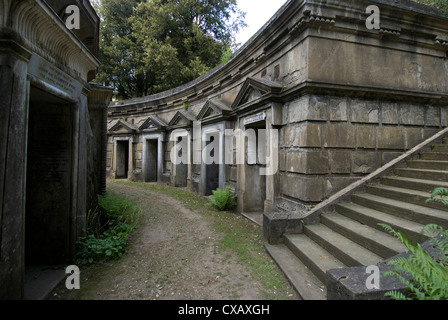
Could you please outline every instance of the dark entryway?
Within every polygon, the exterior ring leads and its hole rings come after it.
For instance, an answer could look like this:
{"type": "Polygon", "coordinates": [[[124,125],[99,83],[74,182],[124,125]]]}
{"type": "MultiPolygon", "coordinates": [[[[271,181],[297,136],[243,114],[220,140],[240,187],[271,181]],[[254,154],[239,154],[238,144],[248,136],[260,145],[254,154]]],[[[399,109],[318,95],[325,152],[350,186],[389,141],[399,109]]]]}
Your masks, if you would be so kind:
{"type": "MultiPolygon", "coordinates": [[[[206,180],[205,178],[206,183],[205,194],[206,196],[211,195],[213,190],[215,190],[220,187],[219,186],[219,173],[220,165],[214,161],[210,164],[206,164],[206,180]]],[[[214,135],[210,135],[208,138],[208,141],[206,141],[206,145],[208,145],[215,141],[215,139],[219,140],[219,135],[218,133],[214,135]]],[[[210,158],[215,158],[215,153],[216,155],[219,151],[214,148],[210,150],[210,155],[209,153],[210,158]]]]}
{"type": "Polygon", "coordinates": [[[127,179],[128,177],[129,163],[129,141],[127,140],[120,141],[119,139],[116,143],[117,143],[116,150],[117,153],[116,158],[116,178],[119,179],[127,179]]]}
{"type": "Polygon", "coordinates": [[[72,218],[73,162],[72,164],[73,148],[73,105],[35,88],[31,88],[29,111],[27,171],[26,184],[25,243],[25,262],[26,266],[35,265],[52,265],[66,263],[72,259],[74,254],[74,242],[72,238],[72,218]]]}
{"type": "Polygon", "coordinates": [[[146,152],[145,173],[145,182],[157,182],[158,180],[158,140],[154,139],[155,140],[147,140],[146,143],[146,152]]]}

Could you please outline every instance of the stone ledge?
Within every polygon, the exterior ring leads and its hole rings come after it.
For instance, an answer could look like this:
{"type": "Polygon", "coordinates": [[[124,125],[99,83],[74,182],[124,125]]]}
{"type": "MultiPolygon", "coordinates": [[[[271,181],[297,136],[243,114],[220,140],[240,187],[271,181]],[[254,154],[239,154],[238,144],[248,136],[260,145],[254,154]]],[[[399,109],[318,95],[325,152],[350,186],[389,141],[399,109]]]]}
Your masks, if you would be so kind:
{"type": "MultiPolygon", "coordinates": [[[[380,271],[380,289],[367,289],[366,282],[371,273],[366,272],[368,266],[341,268],[328,270],[326,274],[327,298],[329,300],[389,300],[389,297],[384,297],[385,293],[393,290],[402,292],[406,291],[407,287],[395,277],[389,276],[383,278],[383,274],[392,268],[386,264],[391,260],[401,257],[409,258],[409,253],[405,252],[377,264],[380,271]]],[[[420,245],[433,257],[437,252],[433,247],[430,241],[427,241],[420,245]]]]}
{"type": "Polygon", "coordinates": [[[294,234],[303,232],[303,224],[301,220],[301,215],[297,213],[279,212],[266,212],[263,216],[263,231],[265,239],[268,243],[272,245],[279,244],[283,243],[283,235],[289,233],[294,234]]]}

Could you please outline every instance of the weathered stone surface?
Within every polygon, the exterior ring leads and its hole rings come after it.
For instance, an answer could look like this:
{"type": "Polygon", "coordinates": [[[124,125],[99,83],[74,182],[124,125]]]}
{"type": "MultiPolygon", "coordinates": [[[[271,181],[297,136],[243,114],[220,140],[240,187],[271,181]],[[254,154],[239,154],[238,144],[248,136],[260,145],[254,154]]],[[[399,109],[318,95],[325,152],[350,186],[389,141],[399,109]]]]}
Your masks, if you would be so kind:
{"type": "Polygon", "coordinates": [[[296,100],[289,104],[289,121],[290,123],[306,121],[306,120],[325,121],[327,120],[327,102],[325,98],[318,96],[304,96],[297,100],[296,100]]]}
{"type": "Polygon", "coordinates": [[[354,177],[334,176],[336,177],[331,177],[326,179],[324,186],[324,197],[327,198],[358,180],[360,178],[354,177]]]}
{"type": "Polygon", "coordinates": [[[355,148],[355,131],[353,126],[349,125],[345,125],[335,124],[330,125],[322,125],[322,138],[323,144],[325,148],[355,148]]]}
{"type": "Polygon", "coordinates": [[[303,225],[300,219],[300,215],[296,213],[286,212],[266,212],[263,216],[263,232],[265,240],[269,243],[274,245],[283,243],[283,235],[290,233],[299,233],[303,232],[303,225]]]}
{"type": "Polygon", "coordinates": [[[368,123],[379,123],[379,107],[378,102],[372,101],[358,100],[354,100],[350,102],[351,118],[351,122],[368,123]]]}
{"type": "Polygon", "coordinates": [[[400,149],[400,150],[405,148],[405,144],[404,127],[393,127],[383,126],[376,128],[377,132],[377,144],[379,149],[400,149]]]}
{"type": "Polygon", "coordinates": [[[308,176],[292,174],[283,174],[281,177],[281,193],[296,199],[307,202],[317,202],[322,200],[324,192],[323,179],[315,176],[308,176]]]}
{"type": "Polygon", "coordinates": [[[381,105],[381,123],[384,124],[398,124],[399,117],[398,110],[398,104],[396,103],[386,102],[382,102],[381,105]]]}
{"type": "Polygon", "coordinates": [[[287,147],[321,147],[321,137],[320,126],[317,124],[309,123],[305,123],[298,126],[294,125],[288,126],[284,129],[283,141],[283,145],[287,147]]]}
{"type": "Polygon", "coordinates": [[[329,152],[330,158],[330,169],[331,173],[343,174],[347,174],[351,172],[351,152],[347,151],[331,151],[329,152]]]}
{"type": "Polygon", "coordinates": [[[440,126],[441,122],[441,112],[440,107],[428,106],[426,109],[426,125],[429,126],[436,126],[436,127],[440,126]]]}
{"type": "Polygon", "coordinates": [[[356,147],[358,148],[371,149],[375,149],[376,147],[376,142],[375,127],[373,126],[367,126],[361,125],[356,127],[356,147]]]}
{"type": "Polygon", "coordinates": [[[407,104],[401,104],[400,107],[399,115],[400,119],[400,124],[407,125],[424,125],[425,121],[425,110],[423,106],[407,104]]]}
{"type": "Polygon", "coordinates": [[[406,144],[405,149],[410,149],[414,147],[423,141],[422,134],[422,129],[420,128],[411,127],[407,127],[403,130],[405,130],[406,144]]]}
{"type": "Polygon", "coordinates": [[[341,97],[342,98],[334,97],[328,99],[328,106],[329,120],[332,121],[343,121],[343,122],[348,120],[347,111],[347,98],[341,97]]]}
{"type": "Polygon", "coordinates": [[[352,155],[352,172],[358,174],[367,174],[372,172],[380,166],[381,162],[380,154],[376,152],[353,152],[352,155]]]}
{"type": "Polygon", "coordinates": [[[286,170],[290,172],[298,173],[311,174],[325,174],[329,172],[329,161],[328,152],[312,151],[307,152],[300,151],[296,152],[291,152],[287,153],[286,162],[286,170]]]}

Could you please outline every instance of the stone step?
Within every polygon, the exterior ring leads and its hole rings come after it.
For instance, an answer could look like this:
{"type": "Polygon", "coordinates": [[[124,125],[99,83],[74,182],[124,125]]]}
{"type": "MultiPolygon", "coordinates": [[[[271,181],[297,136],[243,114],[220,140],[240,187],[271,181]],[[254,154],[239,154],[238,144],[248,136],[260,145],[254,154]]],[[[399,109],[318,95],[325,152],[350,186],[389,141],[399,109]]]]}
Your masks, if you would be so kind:
{"type": "Polygon", "coordinates": [[[371,184],[367,186],[367,193],[368,193],[383,197],[397,200],[407,202],[414,204],[445,211],[448,211],[448,206],[446,206],[441,203],[432,201],[427,203],[426,204],[426,200],[431,197],[431,192],[428,192],[410,189],[392,186],[381,184],[371,184]]]}
{"type": "Polygon", "coordinates": [[[425,225],[434,223],[446,228],[448,227],[448,215],[446,211],[430,208],[401,201],[378,196],[371,194],[366,193],[362,194],[356,194],[351,197],[353,202],[362,206],[389,214],[425,225]]]}
{"type": "Polygon", "coordinates": [[[431,151],[436,152],[448,152],[448,144],[442,143],[444,144],[435,144],[431,146],[431,151]]]}
{"type": "Polygon", "coordinates": [[[448,138],[443,138],[443,142],[444,144],[448,144],[448,138]]]}
{"type": "Polygon", "coordinates": [[[375,265],[384,259],[371,251],[356,243],[333,230],[323,224],[317,224],[315,225],[306,225],[304,228],[304,233],[312,240],[318,244],[327,251],[332,253],[332,255],[347,266],[351,267],[356,266],[375,265]]]}
{"type": "Polygon", "coordinates": [[[396,168],[394,171],[395,174],[399,176],[412,178],[429,180],[442,181],[448,181],[448,171],[438,170],[417,169],[407,168],[396,168]]]}
{"type": "Polygon", "coordinates": [[[311,270],[322,283],[326,283],[326,271],[330,269],[346,267],[343,263],[304,234],[293,234],[289,235],[285,235],[285,243],[290,250],[311,270]]]}
{"type": "Polygon", "coordinates": [[[408,166],[409,168],[422,169],[437,170],[441,170],[448,171],[448,161],[434,160],[412,160],[408,162],[408,166]]]}
{"type": "Polygon", "coordinates": [[[336,209],[338,213],[364,224],[381,231],[385,231],[382,227],[378,225],[379,223],[388,225],[397,231],[399,231],[405,234],[407,238],[414,242],[424,242],[429,238],[421,233],[421,232],[425,225],[405,219],[373,209],[354,203],[344,203],[336,204],[336,209]]]}
{"type": "Polygon", "coordinates": [[[384,232],[368,226],[335,212],[334,213],[322,214],[321,219],[322,223],[337,232],[341,234],[385,259],[392,257],[406,250],[406,247],[396,238],[384,232]]]}
{"type": "Polygon", "coordinates": [[[438,152],[423,152],[421,153],[420,154],[420,158],[423,160],[437,160],[446,161],[448,158],[448,153],[438,152]]]}
{"type": "Polygon", "coordinates": [[[318,279],[310,269],[306,267],[298,257],[285,245],[272,245],[265,243],[266,250],[284,273],[302,299],[307,300],[326,300],[326,288],[322,282],[318,279]]]}
{"type": "Polygon", "coordinates": [[[417,179],[404,177],[390,176],[385,176],[380,178],[381,184],[386,185],[404,188],[421,191],[431,193],[435,188],[440,187],[444,187],[448,188],[448,182],[444,182],[431,180],[417,179]]]}

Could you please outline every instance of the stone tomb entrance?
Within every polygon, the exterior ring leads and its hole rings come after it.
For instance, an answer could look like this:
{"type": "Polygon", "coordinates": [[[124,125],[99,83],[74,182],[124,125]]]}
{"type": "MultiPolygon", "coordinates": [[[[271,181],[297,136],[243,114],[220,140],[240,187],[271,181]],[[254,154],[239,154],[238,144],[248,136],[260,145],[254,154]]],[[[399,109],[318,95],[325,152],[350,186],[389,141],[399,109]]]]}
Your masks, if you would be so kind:
{"type": "Polygon", "coordinates": [[[72,214],[72,203],[74,188],[74,155],[74,105],[31,86],[29,109],[29,115],[26,186],[27,184],[25,219],[25,265],[54,265],[68,263],[73,256],[74,250],[71,244],[74,244],[71,224],[73,219],[72,214]]]}
{"type": "Polygon", "coordinates": [[[145,182],[157,182],[158,180],[158,139],[150,139],[146,140],[146,149],[145,174],[145,182]]]}
{"type": "Polygon", "coordinates": [[[127,179],[128,177],[129,165],[129,140],[117,140],[116,143],[116,178],[119,179],[127,179]]]}

